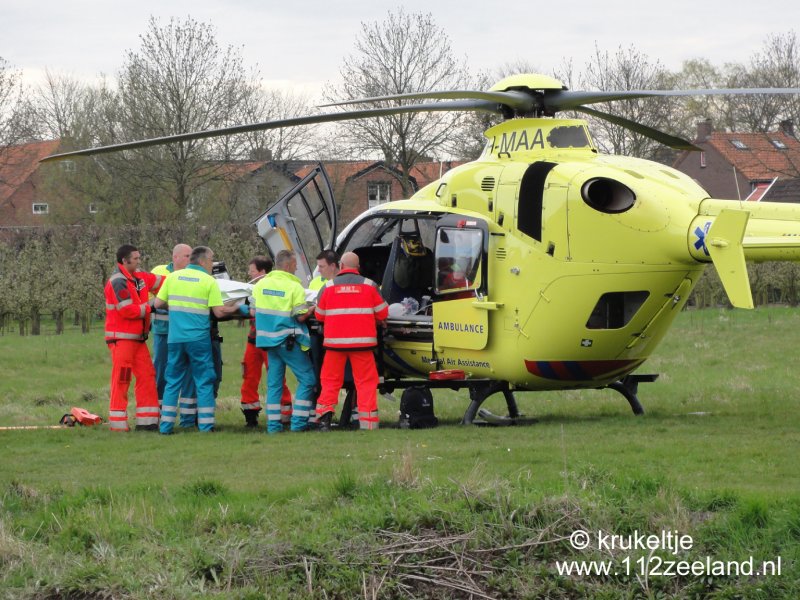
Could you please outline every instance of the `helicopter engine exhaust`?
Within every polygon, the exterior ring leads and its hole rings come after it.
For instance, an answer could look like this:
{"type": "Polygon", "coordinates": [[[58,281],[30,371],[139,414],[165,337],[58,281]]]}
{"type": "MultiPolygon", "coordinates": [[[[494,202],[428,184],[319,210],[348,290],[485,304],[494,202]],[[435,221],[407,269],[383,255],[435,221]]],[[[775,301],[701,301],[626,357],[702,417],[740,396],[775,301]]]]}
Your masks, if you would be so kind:
{"type": "Polygon", "coordinates": [[[581,189],[581,195],[584,201],[591,207],[603,213],[616,214],[629,210],[634,204],[636,200],[636,195],[631,189],[614,179],[599,177],[586,180],[581,189]]]}

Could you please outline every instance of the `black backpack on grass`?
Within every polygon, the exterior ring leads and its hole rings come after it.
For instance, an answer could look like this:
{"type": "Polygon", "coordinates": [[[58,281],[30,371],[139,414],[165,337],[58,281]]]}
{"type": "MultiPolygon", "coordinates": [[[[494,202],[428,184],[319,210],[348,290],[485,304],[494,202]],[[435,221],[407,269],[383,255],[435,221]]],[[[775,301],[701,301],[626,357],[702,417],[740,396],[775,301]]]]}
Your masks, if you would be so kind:
{"type": "Polygon", "coordinates": [[[400,407],[400,418],[399,423],[401,428],[410,429],[432,428],[438,426],[438,419],[435,415],[432,395],[429,389],[422,387],[412,387],[406,389],[401,396],[400,407]]]}

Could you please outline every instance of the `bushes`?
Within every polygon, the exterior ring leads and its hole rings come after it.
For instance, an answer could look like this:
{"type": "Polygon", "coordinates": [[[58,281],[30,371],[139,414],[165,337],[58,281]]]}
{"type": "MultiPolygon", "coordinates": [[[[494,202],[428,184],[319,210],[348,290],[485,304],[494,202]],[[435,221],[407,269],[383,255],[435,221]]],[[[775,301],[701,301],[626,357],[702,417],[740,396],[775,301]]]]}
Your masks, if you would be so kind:
{"type": "MultiPolygon", "coordinates": [[[[755,305],[778,304],[787,304],[793,306],[800,304],[800,264],[789,262],[748,263],[748,270],[751,289],[755,305]]],[[[698,308],[730,306],[725,291],[714,267],[709,265],[696,287],[689,302],[698,308]]]]}

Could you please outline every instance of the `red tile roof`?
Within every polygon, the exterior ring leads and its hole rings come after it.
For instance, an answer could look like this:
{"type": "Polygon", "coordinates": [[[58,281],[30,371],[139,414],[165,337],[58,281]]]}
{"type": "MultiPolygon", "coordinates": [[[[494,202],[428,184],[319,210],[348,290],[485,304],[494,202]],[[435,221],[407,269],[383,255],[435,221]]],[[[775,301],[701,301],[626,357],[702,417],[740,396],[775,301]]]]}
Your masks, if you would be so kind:
{"type": "Polygon", "coordinates": [[[36,142],[22,145],[0,148],[0,205],[7,201],[11,196],[39,167],[39,161],[49,155],[55,153],[60,143],[59,139],[50,141],[36,142]]]}
{"type": "Polygon", "coordinates": [[[209,164],[203,172],[205,174],[211,174],[213,177],[223,179],[239,179],[256,171],[268,163],[264,161],[249,161],[235,162],[209,164]]]}
{"type": "Polygon", "coordinates": [[[747,178],[751,181],[770,180],[776,177],[784,178],[800,176],[800,141],[782,131],[765,133],[728,133],[715,131],[710,134],[707,142],[716,149],[747,178]],[[746,148],[736,148],[734,141],[744,144],[746,148]],[[777,141],[783,148],[777,148],[773,141],[777,141]]]}

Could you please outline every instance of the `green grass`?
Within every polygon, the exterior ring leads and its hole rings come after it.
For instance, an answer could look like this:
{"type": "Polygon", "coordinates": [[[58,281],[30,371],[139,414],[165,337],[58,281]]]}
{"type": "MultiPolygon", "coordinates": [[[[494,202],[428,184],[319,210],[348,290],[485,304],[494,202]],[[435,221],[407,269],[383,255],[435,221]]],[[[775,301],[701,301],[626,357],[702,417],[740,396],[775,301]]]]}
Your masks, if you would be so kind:
{"type": "MultiPolygon", "coordinates": [[[[610,389],[517,395],[521,411],[539,421],[516,429],[457,426],[467,403],[466,393],[434,392],[442,427],[413,432],[395,428],[397,404],[380,399],[382,429],[373,433],[346,432],[267,435],[246,430],[238,407],[239,365],[247,330],[225,324],[223,352],[226,361],[217,414],[222,431],[211,436],[186,431],[167,438],[145,433],[112,434],[104,428],[0,431],[0,594],[9,597],[265,597],[380,597],[470,597],[449,585],[442,566],[460,553],[483,565],[472,579],[490,597],[799,598],[800,496],[798,379],[793,343],[800,328],[800,310],[771,307],[750,312],[709,310],[684,313],[643,371],[661,373],[659,381],[639,387],[646,415],[635,418],[624,399],[610,389]],[[690,533],[696,541],[689,557],[712,556],[730,560],[783,558],[784,575],[766,578],[652,578],[557,577],[554,560],[594,556],[573,551],[563,538],[576,529],[655,533],[668,528],[690,533]]],[[[0,336],[0,425],[53,424],[74,404],[106,416],[110,361],[99,330],[91,335],[0,336]]],[[[495,413],[503,413],[502,397],[486,403],[495,413]]]]}

